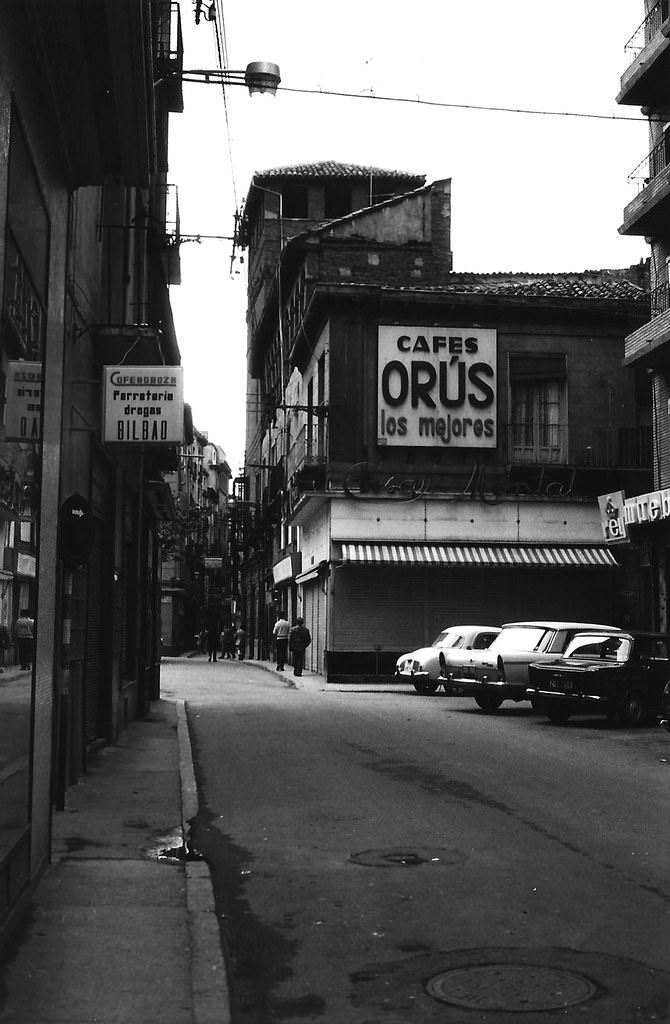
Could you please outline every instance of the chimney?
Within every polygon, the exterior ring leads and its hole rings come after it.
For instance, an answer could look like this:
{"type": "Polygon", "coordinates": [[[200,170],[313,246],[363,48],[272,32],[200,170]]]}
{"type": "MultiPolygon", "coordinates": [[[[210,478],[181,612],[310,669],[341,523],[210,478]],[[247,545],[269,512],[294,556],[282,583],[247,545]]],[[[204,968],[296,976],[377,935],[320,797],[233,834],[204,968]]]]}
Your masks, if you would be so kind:
{"type": "Polygon", "coordinates": [[[433,264],[438,272],[451,272],[453,265],[453,257],[451,245],[451,178],[438,181],[431,184],[431,237],[433,264]]]}

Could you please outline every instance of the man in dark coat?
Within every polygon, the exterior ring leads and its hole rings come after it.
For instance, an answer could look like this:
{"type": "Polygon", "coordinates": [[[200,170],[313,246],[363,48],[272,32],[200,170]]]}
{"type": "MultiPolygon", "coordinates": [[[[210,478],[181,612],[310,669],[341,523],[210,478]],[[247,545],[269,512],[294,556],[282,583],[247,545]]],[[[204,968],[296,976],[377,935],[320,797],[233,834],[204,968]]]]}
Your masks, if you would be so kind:
{"type": "Polygon", "coordinates": [[[291,650],[293,658],[293,674],[296,676],[301,676],[304,663],[305,651],[307,647],[311,644],[311,636],[308,628],[304,626],[304,619],[301,617],[297,617],[295,625],[290,629],[289,636],[289,649],[291,650]]]}

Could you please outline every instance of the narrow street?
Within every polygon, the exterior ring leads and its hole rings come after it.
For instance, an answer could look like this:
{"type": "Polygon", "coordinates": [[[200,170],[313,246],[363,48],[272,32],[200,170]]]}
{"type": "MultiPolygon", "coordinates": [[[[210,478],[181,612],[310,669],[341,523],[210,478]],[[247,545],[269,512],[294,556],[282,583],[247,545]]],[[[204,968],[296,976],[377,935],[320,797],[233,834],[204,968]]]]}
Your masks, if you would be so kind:
{"type": "Polygon", "coordinates": [[[256,664],[193,658],[162,663],[162,696],[186,701],[201,804],[193,835],[212,872],[224,948],[228,958],[234,1024],[315,1020],[328,1024],[501,1021],[518,1011],[528,1020],[576,1019],[610,1024],[669,1020],[670,838],[664,813],[670,776],[670,736],[656,728],[613,731],[602,721],[577,719],[558,729],[523,705],[504,705],[498,716],[483,715],[471,701],[420,697],[407,687],[330,687],[309,673],[296,683],[288,669],[284,679],[256,664]]]}

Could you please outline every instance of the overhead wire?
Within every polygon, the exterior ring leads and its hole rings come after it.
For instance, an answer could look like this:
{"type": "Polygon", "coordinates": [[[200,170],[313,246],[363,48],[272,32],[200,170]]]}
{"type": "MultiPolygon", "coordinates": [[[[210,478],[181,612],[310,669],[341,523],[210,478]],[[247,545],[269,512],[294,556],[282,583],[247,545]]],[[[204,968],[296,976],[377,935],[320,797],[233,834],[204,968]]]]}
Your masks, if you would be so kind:
{"type": "Polygon", "coordinates": [[[357,93],[345,91],[320,88],[292,87],[282,83],[279,90],[283,93],[293,93],[307,95],[320,95],[341,98],[400,103],[442,108],[535,115],[539,116],[570,117],[627,122],[646,123],[654,119],[646,117],[561,110],[550,110],[531,108],[462,103],[425,99],[418,97],[406,97],[377,94],[373,92],[357,93]]]}
{"type": "MultiPolygon", "coordinates": [[[[223,0],[215,0],[215,17],[212,21],[219,69],[223,70],[228,67],[228,49],[223,6],[223,0]]],[[[232,139],[228,105],[228,98],[226,88],[226,83],[222,80],[221,87],[224,109],[224,113],[232,189],[235,209],[238,209],[237,189],[234,164],[232,139]]]]}

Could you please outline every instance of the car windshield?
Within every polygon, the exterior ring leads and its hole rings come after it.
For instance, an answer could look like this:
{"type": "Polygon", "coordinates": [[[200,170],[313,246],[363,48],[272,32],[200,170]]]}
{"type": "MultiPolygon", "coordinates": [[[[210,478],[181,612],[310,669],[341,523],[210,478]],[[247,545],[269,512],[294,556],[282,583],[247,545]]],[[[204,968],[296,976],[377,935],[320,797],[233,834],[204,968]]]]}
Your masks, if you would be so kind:
{"type": "Polygon", "coordinates": [[[566,649],[564,657],[587,659],[595,659],[619,662],[627,661],[630,651],[630,639],[623,637],[609,636],[605,634],[583,634],[573,638],[566,649]]]}
{"type": "Polygon", "coordinates": [[[445,648],[452,648],[461,646],[463,642],[463,636],[456,631],[447,629],[443,631],[436,637],[431,646],[445,648]]]}
{"type": "Polygon", "coordinates": [[[545,639],[550,635],[552,631],[544,627],[527,626],[529,627],[514,627],[504,628],[491,646],[490,650],[503,651],[515,650],[524,651],[537,651],[543,647],[545,639]]]}

